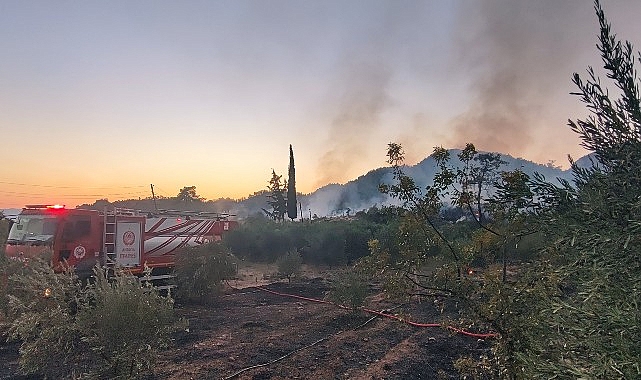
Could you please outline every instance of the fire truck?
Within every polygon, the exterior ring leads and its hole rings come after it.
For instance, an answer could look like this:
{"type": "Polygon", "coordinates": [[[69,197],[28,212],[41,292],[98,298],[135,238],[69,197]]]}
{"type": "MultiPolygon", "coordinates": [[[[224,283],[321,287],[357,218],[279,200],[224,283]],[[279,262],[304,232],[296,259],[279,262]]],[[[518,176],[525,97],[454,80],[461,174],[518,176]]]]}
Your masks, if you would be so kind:
{"type": "Polygon", "coordinates": [[[222,235],[238,226],[238,222],[229,219],[234,215],[203,212],[187,212],[168,210],[149,212],[117,208],[103,210],[69,209],[59,205],[30,205],[25,207],[15,219],[7,238],[6,255],[12,259],[24,261],[47,254],[51,254],[51,264],[56,271],[62,271],[65,266],[72,266],[80,278],[91,276],[93,268],[96,264],[126,268],[135,274],[141,274],[146,266],[154,273],[168,274],[174,264],[176,255],[186,248],[220,240],[222,235]]]}

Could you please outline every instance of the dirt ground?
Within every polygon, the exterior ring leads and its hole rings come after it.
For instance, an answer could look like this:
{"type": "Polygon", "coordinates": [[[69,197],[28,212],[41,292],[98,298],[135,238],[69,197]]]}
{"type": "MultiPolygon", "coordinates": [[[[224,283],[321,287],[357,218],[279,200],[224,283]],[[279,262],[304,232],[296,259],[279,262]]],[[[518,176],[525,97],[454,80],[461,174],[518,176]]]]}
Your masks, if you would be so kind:
{"type": "MultiPolygon", "coordinates": [[[[330,304],[314,302],[272,293],[264,290],[324,300],[332,285],[327,273],[308,270],[299,278],[290,282],[269,280],[270,268],[241,268],[238,280],[231,281],[225,293],[215,304],[207,306],[177,305],[177,314],[189,320],[189,330],[176,334],[173,347],[161,354],[153,379],[397,379],[459,379],[452,362],[463,355],[477,357],[488,352],[491,342],[453,333],[439,327],[415,327],[396,320],[362,312],[355,313],[330,304]]],[[[392,312],[412,321],[442,323],[446,318],[432,300],[402,305],[389,303],[373,288],[367,303],[368,308],[381,311],[394,308],[392,312]]],[[[17,374],[17,344],[0,346],[0,379],[28,379],[17,374]]]]}

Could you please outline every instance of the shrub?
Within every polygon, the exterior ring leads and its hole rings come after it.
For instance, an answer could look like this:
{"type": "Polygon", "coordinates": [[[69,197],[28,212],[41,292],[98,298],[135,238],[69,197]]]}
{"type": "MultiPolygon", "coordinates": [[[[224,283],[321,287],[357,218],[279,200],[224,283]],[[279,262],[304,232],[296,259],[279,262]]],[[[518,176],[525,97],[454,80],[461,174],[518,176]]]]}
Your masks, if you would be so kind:
{"type": "Polygon", "coordinates": [[[86,373],[91,365],[91,352],[89,346],[81,340],[80,332],[75,324],[75,312],[83,290],[74,273],[70,271],[63,273],[55,274],[46,260],[31,260],[28,265],[14,266],[14,272],[8,277],[8,287],[9,313],[11,322],[9,338],[23,341],[20,347],[20,369],[26,373],[36,373],[49,378],[67,377],[71,374],[86,373]]]}
{"type": "Polygon", "coordinates": [[[224,246],[219,243],[211,243],[201,246],[189,248],[177,256],[175,270],[177,289],[176,294],[178,298],[189,302],[208,303],[214,300],[222,289],[223,281],[234,277],[237,272],[237,262],[235,258],[224,246]]]}
{"type": "Polygon", "coordinates": [[[170,343],[170,333],[181,327],[173,317],[173,303],[170,298],[160,297],[154,289],[143,289],[135,277],[120,273],[111,281],[106,280],[102,269],[96,268],[94,281],[83,286],[71,269],[61,273],[54,273],[46,260],[32,260],[26,265],[21,266],[9,278],[10,293],[8,297],[10,309],[13,319],[9,332],[11,338],[21,340],[20,353],[20,367],[23,372],[41,375],[47,378],[108,378],[113,379],[137,377],[144,372],[150,372],[158,350],[170,343]]]}
{"type": "Polygon", "coordinates": [[[5,245],[8,232],[8,220],[4,219],[2,214],[0,211],[0,335],[4,334],[6,319],[8,312],[8,307],[7,288],[8,276],[11,270],[10,268],[11,262],[5,257],[5,245]]]}
{"type": "Polygon", "coordinates": [[[156,290],[149,286],[142,288],[137,277],[120,272],[112,279],[107,279],[104,269],[95,268],[95,280],[88,285],[78,311],[76,325],[81,336],[81,340],[91,348],[94,365],[91,375],[103,378],[128,378],[137,377],[141,374],[151,372],[159,350],[167,347],[172,333],[184,327],[184,322],[176,321],[173,310],[173,300],[169,297],[160,296],[156,290]]]}
{"type": "Polygon", "coordinates": [[[285,252],[294,250],[300,253],[304,263],[328,265],[332,266],[350,264],[369,253],[367,242],[373,238],[377,238],[391,251],[396,251],[396,238],[394,232],[398,223],[398,215],[393,213],[378,215],[377,208],[370,212],[360,212],[355,219],[348,220],[336,219],[319,219],[312,222],[290,222],[278,223],[264,219],[252,219],[246,222],[241,227],[231,231],[223,237],[223,243],[230,248],[231,252],[237,256],[254,261],[267,262],[274,262],[285,252]]]}
{"type": "Polygon", "coordinates": [[[361,273],[354,270],[350,270],[341,275],[334,283],[330,295],[330,299],[335,302],[349,307],[354,310],[363,305],[368,293],[368,287],[363,275],[361,273]]]}
{"type": "Polygon", "coordinates": [[[279,255],[294,247],[290,239],[292,223],[279,223],[264,218],[248,220],[238,228],[231,231],[224,235],[223,240],[224,244],[237,256],[246,258],[253,261],[264,262],[274,262],[279,255]]]}
{"type": "Polygon", "coordinates": [[[302,259],[299,253],[295,251],[291,251],[286,254],[280,257],[276,262],[278,270],[278,275],[288,279],[288,282],[291,282],[291,278],[299,274],[302,266],[302,259]]]}
{"type": "Polygon", "coordinates": [[[4,336],[13,317],[10,311],[9,303],[10,299],[9,296],[11,287],[10,286],[9,276],[17,271],[22,265],[22,263],[4,258],[0,258],[0,336],[4,336]]]}
{"type": "Polygon", "coordinates": [[[641,318],[640,307],[641,272],[639,225],[641,218],[641,205],[639,201],[641,149],[641,96],[637,68],[639,52],[635,52],[631,43],[619,40],[612,31],[599,2],[595,0],[595,9],[600,27],[598,47],[606,75],[615,89],[612,93],[593,69],[588,68],[587,79],[574,73],[573,81],[578,89],[577,93],[591,113],[587,118],[569,122],[569,127],[580,136],[583,147],[593,152],[595,166],[586,168],[572,165],[573,183],[554,185],[540,181],[534,183],[535,194],[544,206],[541,223],[549,243],[546,250],[557,257],[560,263],[553,271],[560,279],[558,297],[541,299],[539,312],[533,315],[539,322],[531,332],[529,350],[521,353],[524,377],[550,378],[557,377],[612,379],[637,379],[641,377],[641,318]]]}

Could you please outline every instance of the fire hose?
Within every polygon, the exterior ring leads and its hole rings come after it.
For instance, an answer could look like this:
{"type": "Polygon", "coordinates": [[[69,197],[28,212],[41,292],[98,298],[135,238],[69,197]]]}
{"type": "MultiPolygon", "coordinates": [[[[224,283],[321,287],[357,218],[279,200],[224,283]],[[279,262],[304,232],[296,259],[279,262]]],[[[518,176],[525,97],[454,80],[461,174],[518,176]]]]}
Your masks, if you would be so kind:
{"type": "MultiPolygon", "coordinates": [[[[483,334],[471,332],[451,326],[434,323],[420,323],[411,321],[389,313],[392,309],[379,311],[363,307],[358,309],[363,311],[375,315],[368,320],[354,329],[359,329],[372,321],[378,316],[392,319],[417,327],[441,327],[456,333],[467,336],[482,339],[486,339],[495,337],[499,334],[493,333],[485,333],[483,334]]],[[[230,380],[249,370],[267,366],[282,360],[298,352],[316,345],[330,338],[329,335],[310,344],[299,348],[271,361],[260,364],[247,367],[237,371],[230,375],[223,378],[223,380],[230,380]]],[[[331,301],[278,292],[258,286],[255,289],[275,295],[297,299],[312,302],[332,305],[344,309],[349,309],[349,307],[331,301]]]]}
{"type": "MultiPolygon", "coordinates": [[[[362,307],[359,310],[379,316],[392,319],[417,327],[440,327],[462,335],[482,339],[494,338],[499,335],[496,333],[478,333],[470,332],[466,330],[447,325],[436,323],[420,323],[411,321],[396,315],[362,307]]],[[[321,303],[333,305],[345,309],[350,309],[346,306],[342,305],[330,301],[306,297],[297,295],[278,292],[261,287],[256,287],[256,289],[269,293],[280,296],[298,299],[311,302],[321,303]]]]}

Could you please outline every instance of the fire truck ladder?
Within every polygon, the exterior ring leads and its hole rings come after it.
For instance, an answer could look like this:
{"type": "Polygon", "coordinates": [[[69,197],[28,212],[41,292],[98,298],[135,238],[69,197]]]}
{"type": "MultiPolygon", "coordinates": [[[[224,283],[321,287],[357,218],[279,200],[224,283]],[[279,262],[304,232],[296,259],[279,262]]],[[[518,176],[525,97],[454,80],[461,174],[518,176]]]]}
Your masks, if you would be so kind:
{"type": "Polygon", "coordinates": [[[117,212],[110,212],[105,209],[104,213],[103,242],[104,264],[106,268],[110,269],[114,269],[116,262],[116,226],[117,212]]]}
{"type": "MultiPolygon", "coordinates": [[[[118,216],[127,216],[138,215],[139,211],[131,209],[120,208],[116,208],[109,210],[105,208],[103,213],[104,217],[103,239],[104,265],[107,270],[108,275],[114,275],[117,263],[116,258],[116,229],[118,216]]],[[[158,290],[165,291],[169,291],[177,286],[169,282],[175,277],[172,273],[153,275],[149,272],[138,278],[139,282],[143,285],[147,284],[158,290]]]]}

